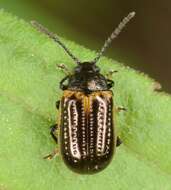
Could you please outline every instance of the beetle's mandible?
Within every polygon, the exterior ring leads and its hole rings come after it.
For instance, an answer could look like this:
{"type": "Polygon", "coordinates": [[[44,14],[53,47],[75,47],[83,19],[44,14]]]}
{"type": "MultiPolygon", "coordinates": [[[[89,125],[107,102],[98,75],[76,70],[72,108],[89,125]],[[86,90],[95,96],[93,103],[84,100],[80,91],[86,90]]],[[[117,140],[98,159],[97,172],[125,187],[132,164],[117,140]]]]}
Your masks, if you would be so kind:
{"type": "MultiPolygon", "coordinates": [[[[77,64],[74,70],[73,74],[69,73],[65,65],[59,65],[59,67],[65,70],[68,74],[60,83],[60,88],[64,91],[61,100],[57,102],[57,108],[60,109],[60,121],[52,127],[51,132],[52,136],[59,145],[59,150],[66,165],[73,171],[82,174],[91,174],[99,172],[108,166],[111,161],[116,148],[120,143],[120,141],[116,134],[114,122],[114,110],[113,97],[111,89],[114,83],[114,82],[107,77],[101,74],[99,68],[96,64],[113,39],[116,38],[121,31],[125,26],[134,16],[136,12],[131,12],[121,22],[105,42],[103,47],[94,60],[87,62],[82,62],[73,55],[70,51],[59,39],[56,35],[50,32],[36,21],[32,21],[32,25],[36,27],[39,31],[43,32],[64,48],[65,51],[77,64]]],[[[44,158],[50,159],[58,153],[58,149],[53,152],[44,158]]]]}

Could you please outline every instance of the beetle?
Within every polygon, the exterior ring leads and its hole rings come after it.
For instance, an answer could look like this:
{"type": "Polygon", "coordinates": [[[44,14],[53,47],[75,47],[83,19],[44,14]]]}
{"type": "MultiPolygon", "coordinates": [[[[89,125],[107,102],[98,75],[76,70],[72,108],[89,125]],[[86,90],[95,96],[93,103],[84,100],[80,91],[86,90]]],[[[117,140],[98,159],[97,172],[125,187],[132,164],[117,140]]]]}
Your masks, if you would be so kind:
{"type": "MultiPolygon", "coordinates": [[[[35,21],[32,21],[32,25],[47,35],[61,46],[62,46],[65,51],[77,64],[74,70],[73,74],[68,74],[65,78],[61,80],[60,85],[61,90],[63,90],[63,95],[60,101],[57,101],[56,107],[60,110],[60,118],[57,125],[56,123],[51,130],[51,134],[55,141],[59,144],[60,150],[60,152],[65,163],[72,171],[82,174],[93,174],[102,170],[108,166],[111,161],[117,146],[121,145],[121,140],[116,135],[114,120],[114,112],[113,93],[111,89],[114,84],[114,82],[100,73],[100,69],[96,64],[113,39],[117,37],[126,24],[135,16],[135,12],[130,12],[120,23],[105,42],[101,50],[93,61],[82,62],[75,57],[70,51],[59,39],[56,35],[50,32],[44,27],[35,21]]],[[[59,150],[55,148],[55,151],[44,158],[51,159],[57,154],[59,150]]],[[[59,65],[60,68],[67,72],[68,71],[65,65],[59,65]]],[[[120,108],[120,110],[125,110],[124,108],[120,108]]]]}

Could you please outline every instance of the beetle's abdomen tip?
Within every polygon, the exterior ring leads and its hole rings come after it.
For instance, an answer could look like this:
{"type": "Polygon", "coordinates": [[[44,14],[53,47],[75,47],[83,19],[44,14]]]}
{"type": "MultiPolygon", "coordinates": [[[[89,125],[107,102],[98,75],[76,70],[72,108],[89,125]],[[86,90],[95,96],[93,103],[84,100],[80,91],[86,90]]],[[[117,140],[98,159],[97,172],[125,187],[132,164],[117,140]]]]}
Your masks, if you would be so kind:
{"type": "Polygon", "coordinates": [[[78,165],[74,164],[76,165],[72,164],[67,164],[66,162],[67,167],[75,173],[86,175],[89,175],[94,174],[100,172],[106,168],[108,164],[106,165],[97,164],[89,165],[86,163],[87,164],[79,163],[78,165]]]}
{"type": "Polygon", "coordinates": [[[100,157],[99,156],[95,157],[92,160],[88,155],[86,158],[76,159],[72,157],[68,157],[64,155],[63,154],[63,159],[67,167],[71,170],[76,173],[82,174],[86,174],[88,175],[97,173],[105,169],[110,163],[112,159],[113,155],[112,151],[109,155],[107,155],[100,157]]]}

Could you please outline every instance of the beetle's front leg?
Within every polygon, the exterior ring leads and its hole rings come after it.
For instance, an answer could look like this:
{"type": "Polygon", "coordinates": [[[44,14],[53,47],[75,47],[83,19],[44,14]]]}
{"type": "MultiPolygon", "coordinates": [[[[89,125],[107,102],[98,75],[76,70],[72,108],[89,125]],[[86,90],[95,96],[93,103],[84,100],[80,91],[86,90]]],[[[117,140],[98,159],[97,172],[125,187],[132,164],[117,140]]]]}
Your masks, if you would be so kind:
{"type": "Polygon", "coordinates": [[[114,81],[109,79],[107,79],[107,83],[108,89],[112,88],[114,85],[114,81]]]}
{"type": "Polygon", "coordinates": [[[113,74],[119,72],[116,70],[109,70],[107,74],[105,75],[107,79],[111,79],[113,74]]]}
{"type": "Polygon", "coordinates": [[[67,75],[71,75],[71,73],[68,68],[65,64],[57,64],[56,66],[60,69],[67,75]]]}
{"type": "Polygon", "coordinates": [[[60,85],[60,89],[65,90],[68,88],[68,85],[65,85],[64,83],[69,77],[69,75],[67,76],[61,80],[60,85]]]}
{"type": "MultiPolygon", "coordinates": [[[[57,124],[53,125],[50,127],[51,129],[50,133],[55,142],[58,144],[58,136],[59,128],[57,124]]],[[[58,155],[59,152],[57,147],[52,153],[44,157],[44,159],[49,159],[50,160],[54,158],[54,157],[58,155]]]]}

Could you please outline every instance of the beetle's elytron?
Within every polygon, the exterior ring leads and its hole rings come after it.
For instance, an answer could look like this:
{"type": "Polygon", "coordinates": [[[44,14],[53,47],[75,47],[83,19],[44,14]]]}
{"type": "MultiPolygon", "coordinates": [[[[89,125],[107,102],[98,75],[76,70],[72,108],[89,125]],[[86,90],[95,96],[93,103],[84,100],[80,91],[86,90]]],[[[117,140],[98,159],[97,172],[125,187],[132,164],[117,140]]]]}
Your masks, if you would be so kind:
{"type": "MultiPolygon", "coordinates": [[[[66,76],[60,83],[60,88],[64,91],[61,100],[57,102],[57,108],[60,109],[60,121],[52,128],[51,133],[56,142],[59,143],[61,155],[65,163],[71,170],[81,174],[91,174],[96,173],[104,169],[110,163],[116,148],[120,143],[120,141],[116,134],[114,122],[114,115],[113,94],[111,90],[114,82],[100,73],[100,69],[95,65],[100,58],[113,39],[117,37],[126,24],[135,16],[135,12],[131,12],[122,21],[107,40],[98,55],[93,61],[83,62],[79,61],[59,39],[58,37],[50,32],[40,24],[34,21],[32,23],[39,31],[43,32],[63,47],[66,52],[77,64],[73,73],[66,76]]],[[[45,157],[49,159],[55,156],[58,151],[56,150],[51,154],[45,157]]],[[[67,69],[64,65],[58,66],[65,70],[67,69]]]]}

